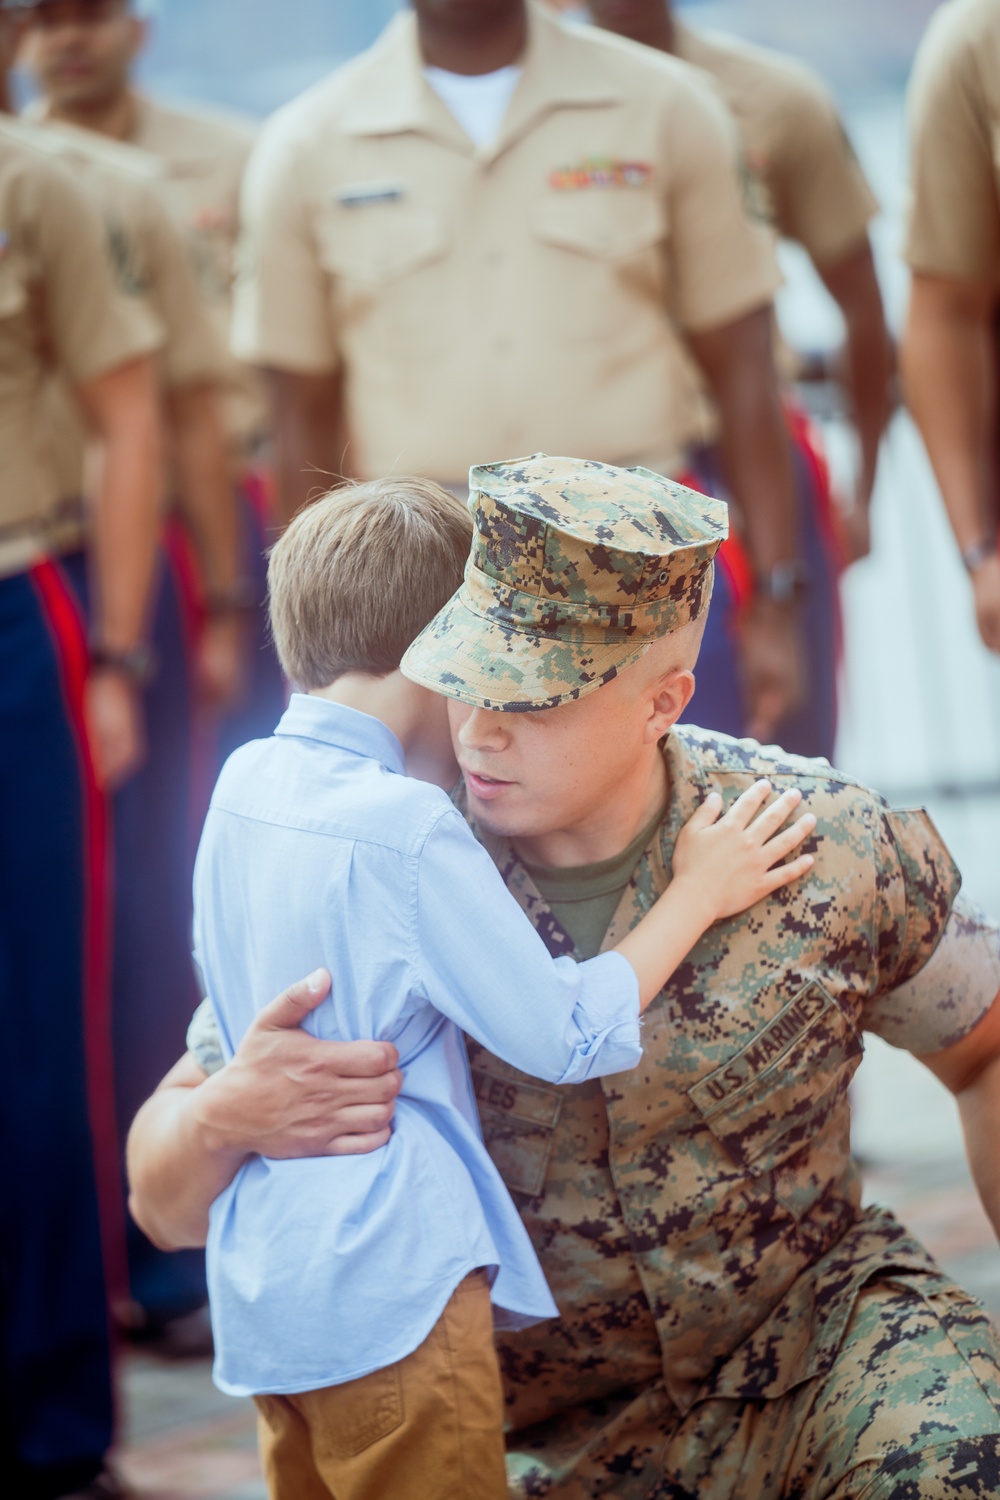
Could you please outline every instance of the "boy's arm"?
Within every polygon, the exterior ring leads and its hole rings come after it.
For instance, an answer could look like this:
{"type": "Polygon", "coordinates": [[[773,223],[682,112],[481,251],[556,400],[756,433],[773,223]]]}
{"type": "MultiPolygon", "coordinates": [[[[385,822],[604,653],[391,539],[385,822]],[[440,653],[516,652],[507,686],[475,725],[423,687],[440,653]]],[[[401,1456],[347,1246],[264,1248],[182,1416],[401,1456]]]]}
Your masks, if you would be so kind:
{"type": "Polygon", "coordinates": [[[805,874],[813,863],[812,855],[803,855],[787,864],[779,863],[792,853],[816,827],[815,816],[807,814],[788,827],[782,826],[803,797],[800,790],[792,788],[764,807],[772,786],[761,779],[743,793],[722,818],[722,799],[716,792],[709,795],[680,832],[673,861],[674,879],[643,920],[617,946],[617,952],[629,961],[639,980],[641,1007],[644,1011],[707,929],[717,921],[742,912],[773,891],[805,874]]]}
{"type": "Polygon", "coordinates": [[[811,816],[784,830],[780,828],[802,796],[797,790],[784,794],[755,819],[772,788],[759,781],[720,820],[721,798],[710,796],[681,833],[673,883],[648,916],[618,949],[581,964],[552,957],[506,888],[494,864],[453,808],[438,820],[424,844],[417,875],[415,950],[421,989],[432,1004],[500,1058],[530,1074],[555,1083],[577,1082],[634,1068],[640,1057],[638,989],[645,1007],[711,922],[739,911],[804,872],[813,863],[810,855],[774,870],[770,866],[793,850],[816,824],[811,816]]]}
{"type": "Polygon", "coordinates": [[[383,1042],[338,1043],[318,1040],[300,1029],[302,1020],[329,992],[329,975],[322,971],[288,988],[256,1017],[230,1063],[209,1077],[189,1052],[177,1063],[138,1113],[128,1137],[129,1204],[134,1217],[152,1240],[166,1250],[205,1244],[210,1206],[251,1153],[279,1158],[367,1153],[387,1143],[396,1098],[402,1083],[395,1047],[383,1042]]]}

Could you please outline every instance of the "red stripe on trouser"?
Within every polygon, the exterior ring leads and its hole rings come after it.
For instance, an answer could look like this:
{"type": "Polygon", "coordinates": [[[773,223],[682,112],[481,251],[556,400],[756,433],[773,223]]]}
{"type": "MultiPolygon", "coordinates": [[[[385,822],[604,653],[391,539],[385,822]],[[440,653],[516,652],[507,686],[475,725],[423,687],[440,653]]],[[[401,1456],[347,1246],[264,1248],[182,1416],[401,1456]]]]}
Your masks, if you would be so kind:
{"type": "Polygon", "coordinates": [[[276,526],[276,488],[273,472],[268,468],[258,465],[245,468],[240,477],[240,486],[245,497],[255,514],[262,533],[266,536],[270,528],[276,526]]]}
{"type": "MultiPolygon", "coordinates": [[[[731,531],[716,553],[716,564],[726,575],[732,597],[734,615],[739,615],[749,603],[754,591],[753,569],[747,552],[738,536],[731,531]]],[[[687,471],[678,476],[678,482],[701,493],[707,493],[706,487],[695,474],[687,471]]]]}
{"type": "Polygon", "coordinates": [[[129,1297],[118,1134],[115,1118],[110,989],[111,937],[111,858],[109,801],[97,783],[85,726],[85,691],[88,663],[85,626],[78,601],[58,564],[46,559],[30,571],[55,650],[67,712],[77,746],[83,787],[86,891],[84,929],[84,1025],[88,1110],[92,1136],[102,1249],[109,1308],[129,1297]]]}

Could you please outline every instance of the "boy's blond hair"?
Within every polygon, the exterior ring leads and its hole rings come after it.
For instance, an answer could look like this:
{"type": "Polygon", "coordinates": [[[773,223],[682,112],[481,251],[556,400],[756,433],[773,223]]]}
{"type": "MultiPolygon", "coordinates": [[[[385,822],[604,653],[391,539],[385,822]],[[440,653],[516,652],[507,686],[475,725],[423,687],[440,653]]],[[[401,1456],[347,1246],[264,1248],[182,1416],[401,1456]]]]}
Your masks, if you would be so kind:
{"type": "Polygon", "coordinates": [[[348,671],[382,676],[397,669],[408,646],[460,585],[471,544],[472,522],[465,504],[436,484],[423,478],[401,477],[340,486],[299,512],[270,553],[268,576],[271,627],[281,666],[289,679],[305,689],[323,688],[348,671]]]}

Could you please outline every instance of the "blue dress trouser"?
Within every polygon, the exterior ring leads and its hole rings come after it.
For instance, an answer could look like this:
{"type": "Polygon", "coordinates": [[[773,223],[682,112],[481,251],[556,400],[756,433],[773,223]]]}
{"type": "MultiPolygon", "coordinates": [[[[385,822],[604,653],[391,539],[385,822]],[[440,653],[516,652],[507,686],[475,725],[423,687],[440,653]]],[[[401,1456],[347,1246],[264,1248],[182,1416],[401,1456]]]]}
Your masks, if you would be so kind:
{"type": "Polygon", "coordinates": [[[217,740],[217,764],[219,768],[236,748],[249,741],[271,736],[286,707],[286,685],[269,632],[267,602],[267,541],[261,514],[249,484],[238,486],[237,497],[241,532],[242,574],[253,585],[254,607],[248,621],[248,681],[243,701],[222,720],[217,740]]]}
{"type": "Polygon", "coordinates": [[[3,1133],[3,1190],[0,1194],[0,1314],[3,1386],[0,1471],[4,1490],[22,1500],[59,1495],[85,1483],[98,1471],[111,1441],[113,1413],[108,1310],[95,1147],[95,1108],[108,1101],[88,1097],[88,1079],[107,1078],[108,1044],[87,924],[101,924],[101,891],[87,888],[94,872],[87,840],[95,834],[85,761],[70,699],[68,656],[83,660],[83,630],[59,569],[43,564],[49,594],[39,586],[39,570],[0,580],[0,996],[5,1064],[0,1104],[3,1133]],[[61,588],[66,609],[53,611],[53,591],[61,588]]]}
{"type": "MultiPolygon", "coordinates": [[[[118,1131],[123,1143],[136,1112],[185,1050],[186,1027],[199,1000],[191,959],[192,875],[196,831],[191,825],[192,706],[181,593],[171,568],[163,561],[150,635],[157,669],[142,694],[148,752],[143,765],[116,793],[113,800],[113,900],[112,1027],[118,1131]]],[[[159,1251],[129,1217],[126,1225],[130,1298],[154,1325],[202,1306],[207,1298],[202,1250],[159,1251]]],[[[85,603],[89,599],[84,555],[66,558],[66,569],[85,603]]]]}

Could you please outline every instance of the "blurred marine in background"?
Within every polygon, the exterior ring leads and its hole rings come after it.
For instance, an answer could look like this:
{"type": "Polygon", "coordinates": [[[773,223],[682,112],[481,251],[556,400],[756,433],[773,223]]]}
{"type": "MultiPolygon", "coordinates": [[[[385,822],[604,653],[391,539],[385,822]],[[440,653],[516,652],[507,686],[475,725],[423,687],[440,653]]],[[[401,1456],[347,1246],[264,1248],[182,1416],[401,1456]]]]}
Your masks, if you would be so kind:
{"type": "MultiPolygon", "coordinates": [[[[103,1463],[113,1435],[108,1298],[122,1292],[121,1203],[112,1101],[109,1027],[106,791],[122,784],[143,759],[143,727],[137,684],[146,659],[145,634],[155,562],[162,460],[153,356],[162,336],[142,306],[120,295],[97,203],[58,162],[18,140],[0,122],[0,997],[8,1068],[1,1102],[4,1187],[0,1212],[0,1471],[6,1491],[22,1500],[50,1500],[69,1493],[111,1494],[103,1463]],[[67,513],[49,438],[45,391],[56,373],[72,393],[97,444],[101,461],[87,529],[77,508],[67,513]],[[84,547],[92,604],[89,634],[73,579],[84,547]]],[[[0,111],[7,110],[6,74],[16,41],[9,8],[0,5],[0,111]]]]}
{"type": "MultiPolygon", "coordinates": [[[[845,521],[848,557],[852,560],[869,549],[869,514],[881,439],[890,413],[893,357],[867,228],[878,208],[825,84],[803,64],[730,36],[701,33],[674,17],[671,0],[589,0],[589,15],[597,25],[685,60],[709,74],[738,125],[749,186],[758,212],[776,235],[802,245],[842,313],[846,330],[845,370],[851,413],[858,434],[861,463],[853,507],[845,521]]],[[[807,657],[807,690],[804,705],[779,729],[779,742],[801,753],[832,756],[836,722],[836,681],[838,630],[837,579],[840,558],[824,463],[802,412],[786,398],[789,432],[795,459],[801,551],[810,578],[801,614],[807,657]]]]}
{"type": "MultiPolygon", "coordinates": [[[[262,436],[260,395],[253,376],[227,350],[231,265],[239,182],[252,137],[241,125],[166,109],[132,91],[128,69],[144,38],[143,24],[125,0],[28,0],[26,59],[44,93],[33,122],[38,135],[97,188],[125,289],[148,303],[165,330],[159,373],[171,439],[169,477],[175,517],[166,529],[165,563],[154,628],[156,671],[147,691],[148,763],[116,800],[114,1019],[117,1111],[121,1133],[177,1048],[195,995],[189,960],[193,845],[221,739],[226,753],[234,741],[269,732],[281,710],[282,686],[273,653],[261,650],[262,615],[247,642],[248,614],[263,601],[263,485],[249,468],[262,436]]],[[[157,1334],[205,1302],[202,1255],[163,1256],[129,1223],[130,1298],[120,1314],[141,1333],[157,1334]]],[[[82,478],[78,452],[67,480],[79,495],[82,478]]],[[[56,424],[70,444],[74,448],[71,420],[56,424]]]]}
{"type": "Polygon", "coordinates": [[[1000,516],[1000,370],[998,366],[998,312],[1000,308],[1000,0],[951,0],[937,11],[920,46],[910,84],[908,101],[911,135],[911,203],[905,254],[912,271],[911,299],[902,354],[908,403],[924,439],[971,584],[978,627],[986,647],[1000,654],[1000,560],[997,535],[1000,516]]]}
{"type": "Polygon", "coordinates": [[[315,470],[368,476],[415,471],[461,489],[471,463],[541,449],[683,476],[698,428],[679,351],[702,372],[718,414],[722,463],[743,539],[722,556],[694,716],[710,725],[771,737],[801,695],[797,613],[806,572],[797,545],[792,467],[772,349],[772,296],[779,280],[770,235],[748,215],[734,130],[711,86],[693,68],[595,31],[570,32],[545,9],[519,0],[415,0],[414,13],[397,16],[373,48],[276,114],[265,126],[248,168],[233,347],[268,372],[275,410],[279,494],[285,519],[320,486],[315,470]],[[724,725],[703,710],[713,687],[729,707],[724,725]],[[737,621],[734,606],[749,573],[754,596],[737,621]],[[738,628],[743,682],[738,682],[732,636],[738,628]]]}

